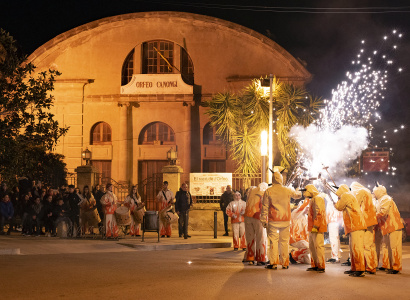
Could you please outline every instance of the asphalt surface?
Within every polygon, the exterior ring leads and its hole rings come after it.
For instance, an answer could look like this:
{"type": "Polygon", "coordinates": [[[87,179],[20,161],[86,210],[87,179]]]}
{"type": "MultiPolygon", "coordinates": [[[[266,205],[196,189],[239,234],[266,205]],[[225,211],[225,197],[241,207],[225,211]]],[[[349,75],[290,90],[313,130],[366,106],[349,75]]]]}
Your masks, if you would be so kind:
{"type": "MultiPolygon", "coordinates": [[[[353,278],[342,273],[349,268],[336,264],[327,264],[326,273],[320,274],[305,271],[308,265],[291,265],[289,270],[267,270],[260,266],[252,266],[242,263],[243,251],[234,251],[230,248],[218,248],[183,250],[146,251],[126,245],[129,239],[116,241],[86,240],[71,240],[39,238],[7,237],[2,236],[0,240],[0,249],[5,249],[5,245],[20,245],[21,255],[0,255],[0,299],[234,299],[401,299],[410,299],[408,284],[410,275],[410,242],[403,244],[403,271],[397,275],[390,275],[380,271],[375,275],[367,275],[362,278],[353,278]],[[28,248],[36,249],[29,254],[28,248]]],[[[194,232],[192,239],[187,240],[176,238],[165,239],[161,244],[203,243],[210,237],[202,235],[196,237],[194,232]]],[[[342,261],[348,257],[347,247],[343,245],[344,250],[342,261]]],[[[227,242],[232,238],[221,237],[216,241],[227,242]]],[[[326,255],[329,256],[329,247],[326,245],[326,255]]]]}

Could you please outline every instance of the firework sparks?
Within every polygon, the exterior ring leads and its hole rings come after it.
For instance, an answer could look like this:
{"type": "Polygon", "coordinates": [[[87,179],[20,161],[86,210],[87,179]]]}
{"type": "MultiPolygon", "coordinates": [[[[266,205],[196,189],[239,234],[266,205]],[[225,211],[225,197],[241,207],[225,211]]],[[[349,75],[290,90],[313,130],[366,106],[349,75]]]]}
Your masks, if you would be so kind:
{"type": "MultiPolygon", "coordinates": [[[[325,106],[322,110],[319,118],[311,126],[315,127],[316,132],[312,132],[313,128],[307,128],[303,129],[300,125],[290,132],[295,137],[301,147],[300,153],[304,153],[303,164],[310,169],[309,175],[314,176],[313,172],[317,172],[322,164],[338,166],[338,172],[343,174],[347,169],[347,165],[352,163],[360,155],[361,151],[368,147],[368,143],[377,148],[376,141],[373,134],[374,124],[381,120],[381,114],[377,111],[384,101],[390,74],[397,74],[402,72],[403,68],[397,65],[395,56],[402,34],[394,29],[391,34],[383,36],[378,47],[372,48],[366,40],[362,40],[358,52],[351,61],[352,70],[346,72],[345,79],[332,92],[331,100],[325,100],[325,106]],[[349,140],[334,137],[345,131],[345,127],[356,128],[363,134],[359,136],[350,136],[349,140]],[[323,148],[331,147],[333,151],[325,151],[309,144],[306,139],[307,134],[311,140],[320,141],[325,135],[328,142],[317,143],[323,148]],[[336,155],[336,149],[343,151],[343,155],[336,155]],[[367,140],[363,144],[363,138],[367,140]]],[[[396,133],[405,128],[402,124],[399,128],[384,131],[382,142],[382,147],[386,147],[388,143],[387,133],[396,133]]],[[[394,175],[396,170],[393,166],[386,175],[394,175]]]]}

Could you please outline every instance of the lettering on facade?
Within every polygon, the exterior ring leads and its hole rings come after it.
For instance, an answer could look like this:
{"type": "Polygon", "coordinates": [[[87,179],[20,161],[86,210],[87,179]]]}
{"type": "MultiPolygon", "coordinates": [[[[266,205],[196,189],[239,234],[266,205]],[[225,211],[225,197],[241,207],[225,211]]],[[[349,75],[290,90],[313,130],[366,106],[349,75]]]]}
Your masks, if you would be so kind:
{"type": "MultiPolygon", "coordinates": [[[[178,87],[178,82],[176,81],[158,81],[160,82],[156,82],[156,87],[159,88],[174,88],[178,87]]],[[[136,82],[135,84],[136,88],[152,88],[154,84],[152,83],[154,82],[136,82]]]]}

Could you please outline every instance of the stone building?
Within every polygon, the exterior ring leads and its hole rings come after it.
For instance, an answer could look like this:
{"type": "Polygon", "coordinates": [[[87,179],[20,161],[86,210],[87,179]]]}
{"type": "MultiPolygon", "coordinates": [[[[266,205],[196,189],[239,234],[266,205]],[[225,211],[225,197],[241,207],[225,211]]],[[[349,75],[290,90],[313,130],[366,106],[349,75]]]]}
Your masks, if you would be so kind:
{"type": "Polygon", "coordinates": [[[62,73],[55,83],[55,101],[54,114],[61,124],[70,127],[68,134],[60,140],[55,151],[65,155],[69,173],[82,164],[81,153],[87,147],[92,153],[92,164],[98,168],[104,177],[111,178],[118,182],[137,183],[159,172],[167,162],[167,152],[170,148],[177,149],[179,162],[185,172],[233,172],[233,165],[227,157],[226,149],[217,142],[200,102],[211,99],[214,94],[225,91],[238,91],[250,83],[251,79],[273,74],[281,80],[303,85],[312,77],[301,63],[280,46],[265,36],[243,26],[212,17],[182,12],[143,12],[109,17],[89,23],[60,34],[37,49],[29,58],[37,67],[39,71],[54,68],[62,73]]]}

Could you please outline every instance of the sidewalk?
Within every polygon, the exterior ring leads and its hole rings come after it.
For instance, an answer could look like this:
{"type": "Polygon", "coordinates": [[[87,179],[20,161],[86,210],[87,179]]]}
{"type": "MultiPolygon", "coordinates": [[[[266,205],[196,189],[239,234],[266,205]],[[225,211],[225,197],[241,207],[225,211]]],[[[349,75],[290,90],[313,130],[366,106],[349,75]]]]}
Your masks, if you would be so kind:
{"type": "Polygon", "coordinates": [[[113,239],[101,239],[101,237],[93,239],[91,237],[81,238],[67,238],[49,237],[41,236],[37,237],[31,236],[29,237],[23,236],[18,232],[14,232],[9,236],[4,235],[0,237],[0,255],[33,255],[56,254],[91,253],[114,252],[147,251],[204,249],[211,248],[228,248],[232,247],[232,237],[225,237],[221,235],[225,232],[218,232],[218,238],[214,240],[214,235],[213,231],[190,231],[191,238],[185,239],[183,237],[179,238],[177,233],[170,238],[160,238],[159,244],[156,233],[149,232],[145,233],[144,243],[141,237],[131,237],[129,236],[121,237],[117,240],[113,239]]]}

